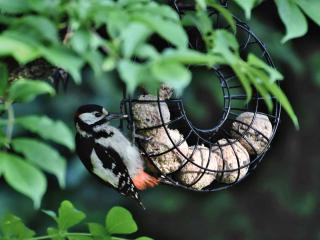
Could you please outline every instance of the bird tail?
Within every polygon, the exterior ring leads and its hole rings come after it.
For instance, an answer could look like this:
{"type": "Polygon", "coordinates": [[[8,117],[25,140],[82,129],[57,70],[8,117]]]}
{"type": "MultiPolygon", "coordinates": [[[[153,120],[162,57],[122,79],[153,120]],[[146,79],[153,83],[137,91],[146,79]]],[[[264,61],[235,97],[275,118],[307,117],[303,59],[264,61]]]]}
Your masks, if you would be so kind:
{"type": "Polygon", "coordinates": [[[136,188],[140,190],[144,190],[147,188],[154,187],[158,185],[160,180],[150,175],[142,170],[132,179],[134,184],[136,188]]]}

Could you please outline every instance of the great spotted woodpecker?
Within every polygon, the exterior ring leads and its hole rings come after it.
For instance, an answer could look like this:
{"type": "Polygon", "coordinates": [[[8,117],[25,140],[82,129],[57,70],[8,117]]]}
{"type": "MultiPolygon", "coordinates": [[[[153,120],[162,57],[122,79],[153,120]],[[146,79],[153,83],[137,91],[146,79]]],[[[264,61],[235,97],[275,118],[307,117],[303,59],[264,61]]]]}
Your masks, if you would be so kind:
{"type": "Polygon", "coordinates": [[[122,134],[120,130],[110,125],[109,122],[114,119],[126,118],[126,115],[109,113],[107,110],[100,106],[91,104],[79,107],[74,116],[74,120],[77,132],[76,137],[76,151],[81,161],[90,172],[101,180],[106,184],[116,189],[122,194],[137,200],[143,208],[137,189],[143,190],[149,187],[155,187],[158,183],[158,179],[150,175],[144,171],[144,163],[137,148],[122,134]]]}

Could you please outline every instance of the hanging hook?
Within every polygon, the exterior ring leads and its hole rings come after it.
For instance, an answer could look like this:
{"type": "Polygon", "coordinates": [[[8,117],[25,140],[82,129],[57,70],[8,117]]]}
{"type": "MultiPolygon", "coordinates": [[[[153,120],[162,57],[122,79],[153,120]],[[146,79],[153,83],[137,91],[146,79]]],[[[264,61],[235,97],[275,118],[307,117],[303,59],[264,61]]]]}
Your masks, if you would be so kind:
{"type": "Polygon", "coordinates": [[[229,6],[228,5],[228,0],[220,0],[220,4],[225,7],[229,6]]]}
{"type": "Polygon", "coordinates": [[[171,1],[177,12],[180,13],[180,10],[178,6],[177,0],[172,0],[174,1],[171,1]]]}
{"type": "Polygon", "coordinates": [[[180,16],[185,10],[190,10],[194,11],[195,9],[195,5],[192,3],[184,3],[183,1],[175,0],[168,0],[168,4],[177,11],[177,12],[180,16]]]}

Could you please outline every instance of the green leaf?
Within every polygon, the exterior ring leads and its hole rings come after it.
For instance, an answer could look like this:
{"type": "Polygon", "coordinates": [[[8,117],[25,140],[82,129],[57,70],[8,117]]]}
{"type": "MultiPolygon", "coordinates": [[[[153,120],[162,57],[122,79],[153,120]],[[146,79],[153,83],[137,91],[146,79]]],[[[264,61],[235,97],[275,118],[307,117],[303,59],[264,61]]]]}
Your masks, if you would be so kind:
{"type": "Polygon", "coordinates": [[[115,58],[109,57],[108,57],[104,59],[102,65],[102,70],[107,72],[112,71],[116,68],[117,63],[115,58]]]}
{"type": "Polygon", "coordinates": [[[164,18],[165,19],[169,19],[173,21],[179,21],[180,19],[180,17],[177,11],[170,6],[166,5],[158,5],[160,4],[155,5],[154,2],[152,2],[147,6],[143,6],[149,13],[153,15],[153,14],[158,15],[164,18]]]}
{"type": "Polygon", "coordinates": [[[208,5],[215,9],[223,16],[230,26],[233,32],[236,32],[236,24],[232,14],[224,7],[221,6],[221,5],[214,3],[216,2],[212,0],[208,0],[208,5]]]}
{"type": "Polygon", "coordinates": [[[61,235],[61,234],[58,229],[50,227],[47,230],[48,235],[51,236],[55,236],[50,238],[52,240],[64,240],[66,239],[62,236],[61,235]]]}
{"type": "Polygon", "coordinates": [[[314,84],[318,87],[320,87],[320,71],[319,73],[320,65],[320,52],[318,51],[317,51],[312,54],[311,55],[308,59],[307,66],[308,66],[310,70],[309,70],[311,74],[311,78],[314,84]]]}
{"type": "Polygon", "coordinates": [[[57,178],[61,187],[65,187],[66,164],[66,160],[54,149],[48,145],[37,140],[25,138],[17,138],[12,141],[12,145],[15,150],[16,151],[23,154],[29,162],[33,164],[50,173],[54,174],[57,178]]]}
{"type": "Polygon", "coordinates": [[[12,1],[4,0],[0,0],[0,6],[1,14],[6,13],[23,13],[28,11],[29,9],[30,11],[27,1],[23,0],[16,0],[12,1]]]}
{"type": "MultiPolygon", "coordinates": [[[[256,89],[258,92],[263,98],[266,104],[269,111],[272,111],[273,107],[273,103],[270,95],[266,88],[261,80],[261,78],[266,78],[271,81],[269,77],[267,74],[259,69],[255,69],[249,65],[245,65],[244,67],[243,65],[243,72],[237,74],[241,77],[239,78],[243,85],[246,93],[247,95],[247,101],[251,100],[252,94],[251,84],[253,84],[256,89]]],[[[235,72],[237,72],[238,68],[235,68],[235,72]]]]}
{"type": "Polygon", "coordinates": [[[278,10],[278,12],[282,21],[285,25],[286,29],[286,34],[284,38],[282,39],[282,43],[284,43],[289,40],[295,38],[300,37],[306,34],[308,27],[307,22],[305,17],[295,2],[296,1],[288,0],[275,0],[278,10]]]}
{"type": "Polygon", "coordinates": [[[98,78],[101,76],[102,72],[102,70],[106,70],[101,68],[103,68],[103,56],[100,52],[92,50],[88,50],[87,52],[83,53],[83,58],[86,59],[86,60],[94,72],[96,78],[98,78]]]}
{"type": "Polygon", "coordinates": [[[134,54],[135,54],[136,57],[143,59],[155,59],[159,58],[159,53],[155,47],[149,44],[143,44],[143,45],[137,48],[134,54]]]}
{"type": "Polygon", "coordinates": [[[107,17],[104,13],[103,19],[104,17],[104,22],[107,22],[107,28],[108,32],[112,38],[118,38],[126,27],[127,27],[130,21],[129,22],[129,17],[127,13],[123,10],[122,9],[114,8],[112,11],[108,12],[107,17]]]}
{"type": "MultiPolygon", "coordinates": [[[[7,125],[8,121],[7,119],[1,119],[0,117],[0,127],[5,127],[7,125]]],[[[5,110],[5,107],[2,105],[0,105],[1,112],[3,110],[5,110]]],[[[0,133],[2,133],[1,136],[3,136],[3,132],[0,133]]]]}
{"type": "Polygon", "coordinates": [[[80,71],[84,63],[83,59],[77,55],[69,49],[65,47],[57,47],[43,48],[42,51],[44,58],[54,65],[62,68],[72,75],[76,83],[80,83],[81,82],[81,78],[80,71]]]}
{"type": "Polygon", "coordinates": [[[70,228],[80,223],[86,216],[84,213],[76,209],[71,202],[67,201],[63,201],[60,206],[59,210],[58,211],[58,226],[59,230],[63,232],[68,230],[70,228]]]}
{"type": "Polygon", "coordinates": [[[218,56],[217,61],[221,61],[220,64],[229,64],[237,76],[239,80],[243,86],[247,96],[247,101],[249,101],[252,95],[252,90],[247,74],[248,68],[248,64],[242,60],[239,54],[239,45],[234,35],[227,31],[223,30],[217,30],[207,39],[212,42],[210,51],[213,55],[218,56]]]}
{"type": "Polygon", "coordinates": [[[2,162],[4,170],[4,177],[7,183],[13,188],[17,191],[27,196],[32,199],[36,208],[40,207],[41,200],[44,194],[47,187],[46,179],[42,172],[25,161],[19,157],[8,153],[0,152],[0,158],[2,162]]]}
{"type": "Polygon", "coordinates": [[[298,128],[299,130],[299,122],[297,117],[288,99],[281,89],[276,83],[272,83],[268,82],[269,83],[265,83],[265,85],[269,92],[270,92],[275,96],[276,96],[278,100],[282,106],[286,111],[293,122],[297,130],[298,128]]]}
{"type": "MultiPolygon", "coordinates": [[[[95,239],[89,236],[86,236],[78,235],[76,236],[68,236],[68,240],[95,240],[95,239]]],[[[108,240],[110,239],[111,240],[110,238],[108,239],[99,239],[100,240],[108,240]]]]}
{"type": "Polygon", "coordinates": [[[122,46],[122,50],[124,55],[124,57],[129,58],[131,57],[136,49],[150,36],[151,32],[145,25],[138,23],[131,23],[122,33],[121,37],[123,42],[122,46]]]}
{"type": "Polygon", "coordinates": [[[110,234],[130,234],[135,232],[139,229],[138,228],[130,212],[124,208],[120,207],[113,207],[107,214],[105,223],[107,229],[110,234]]]}
{"type": "Polygon", "coordinates": [[[13,27],[15,28],[21,27],[22,25],[27,27],[27,28],[31,29],[37,33],[41,38],[48,41],[52,43],[58,43],[59,39],[58,38],[57,28],[56,27],[48,18],[40,16],[28,16],[20,18],[13,22],[13,27]]]}
{"type": "Polygon", "coordinates": [[[74,149],[74,137],[69,128],[61,121],[55,121],[51,119],[46,116],[41,116],[32,115],[28,116],[20,117],[16,118],[16,123],[28,130],[39,135],[40,136],[45,139],[50,140],[63,145],[67,147],[72,150],[74,149]]]}
{"type": "Polygon", "coordinates": [[[216,30],[209,39],[210,40],[212,41],[212,45],[211,49],[208,50],[224,59],[226,64],[227,63],[231,65],[234,65],[238,63],[240,58],[239,59],[238,53],[239,49],[239,45],[234,35],[229,32],[225,30],[216,30]]]}
{"type": "Polygon", "coordinates": [[[233,71],[235,72],[237,76],[245,91],[247,98],[247,102],[251,99],[252,95],[252,89],[250,83],[250,82],[247,78],[246,71],[247,73],[247,68],[243,67],[243,63],[241,64],[232,66],[233,71]]]}
{"type": "Polygon", "coordinates": [[[250,19],[251,16],[251,12],[255,5],[257,1],[258,0],[233,0],[244,10],[246,18],[249,19],[250,19]]]}
{"type": "Polygon", "coordinates": [[[88,225],[89,231],[92,235],[94,237],[99,237],[99,239],[106,240],[112,239],[107,231],[107,230],[103,225],[96,223],[89,223],[88,225]]]}
{"type": "Polygon", "coordinates": [[[206,66],[211,67],[213,66],[220,61],[222,61],[217,56],[206,54],[194,50],[188,49],[173,49],[169,48],[165,50],[164,51],[161,58],[162,61],[175,61],[183,64],[202,65],[208,65],[206,66]]]}
{"type": "Polygon", "coordinates": [[[55,212],[50,210],[41,210],[42,212],[46,214],[46,215],[50,217],[57,222],[58,221],[57,216],[55,212]]]}
{"type": "Polygon", "coordinates": [[[283,78],[282,74],[279,72],[274,68],[266,64],[264,61],[257,57],[253,54],[249,54],[248,59],[248,63],[249,65],[254,67],[259,70],[265,72],[269,78],[270,83],[271,82],[274,82],[278,80],[282,80],[283,78]]]}
{"type": "Polygon", "coordinates": [[[73,34],[69,42],[70,42],[70,44],[75,51],[81,54],[85,53],[88,50],[90,37],[89,32],[83,29],[80,29],[73,34]]]}
{"type": "Polygon", "coordinates": [[[133,93],[133,92],[137,86],[143,82],[146,75],[145,70],[146,72],[146,68],[144,65],[135,63],[131,61],[127,60],[120,60],[119,62],[118,69],[121,79],[125,82],[127,89],[128,93],[133,93]]]}
{"type": "Polygon", "coordinates": [[[310,17],[313,21],[319,25],[320,25],[320,16],[319,12],[320,6],[320,1],[318,0],[296,0],[296,2],[299,6],[305,13],[308,17],[310,17]]]}
{"type": "Polygon", "coordinates": [[[55,94],[55,91],[53,87],[47,83],[42,81],[36,80],[19,79],[13,82],[9,89],[9,96],[10,100],[18,102],[29,102],[33,100],[36,96],[43,94],[50,94],[51,96],[55,94]]]}
{"type": "Polygon", "coordinates": [[[266,89],[265,90],[264,86],[259,83],[255,82],[253,83],[255,87],[259,93],[263,98],[266,104],[269,111],[272,111],[273,107],[273,103],[270,95],[266,89]]]}
{"type": "Polygon", "coordinates": [[[131,2],[135,4],[132,4],[129,9],[131,13],[132,10],[136,13],[143,12],[160,17],[166,19],[175,21],[179,21],[179,16],[177,12],[171,7],[167,5],[160,5],[154,1],[144,0],[140,0],[140,5],[138,0],[134,1],[131,2]]]}
{"type": "Polygon", "coordinates": [[[0,56],[11,56],[21,63],[24,64],[35,59],[39,56],[39,50],[34,46],[33,46],[26,42],[22,41],[22,39],[17,39],[16,37],[3,34],[1,35],[0,36],[0,56]]]}
{"type": "Polygon", "coordinates": [[[90,36],[89,34],[89,47],[92,49],[96,49],[100,47],[101,46],[102,46],[107,42],[108,42],[107,40],[101,37],[98,33],[94,32],[89,32],[90,36]]]}
{"type": "Polygon", "coordinates": [[[207,7],[206,0],[196,0],[196,2],[198,5],[202,10],[206,10],[207,7]]]}
{"type": "Polygon", "coordinates": [[[4,96],[3,95],[5,92],[7,86],[8,80],[8,71],[6,65],[2,63],[0,63],[0,96],[4,96]]]}
{"type": "Polygon", "coordinates": [[[59,9],[61,2],[60,0],[25,0],[29,5],[32,10],[42,13],[46,15],[50,15],[50,16],[58,14],[60,9],[59,9]],[[55,11],[52,11],[52,9],[55,9],[55,11]]]}
{"type": "Polygon", "coordinates": [[[152,238],[143,236],[136,239],[137,240],[154,240],[152,238]]]}
{"type": "Polygon", "coordinates": [[[160,18],[156,16],[145,13],[141,13],[133,15],[133,20],[140,22],[144,24],[154,31],[170,43],[179,48],[187,48],[188,44],[188,37],[185,31],[181,25],[177,22],[160,18]]]}
{"type": "Polygon", "coordinates": [[[171,61],[156,61],[152,66],[151,70],[154,76],[160,81],[167,84],[175,89],[177,93],[181,93],[182,91],[191,81],[192,76],[190,71],[183,65],[177,62],[171,61]]]}
{"type": "Polygon", "coordinates": [[[183,26],[189,27],[187,26],[197,27],[197,28],[205,39],[205,36],[211,33],[212,33],[213,28],[212,30],[213,23],[212,20],[208,15],[206,11],[199,11],[195,12],[188,12],[183,16],[182,21],[183,26]]]}
{"type": "Polygon", "coordinates": [[[35,232],[27,227],[25,225],[22,221],[21,219],[16,216],[10,214],[10,215],[5,216],[2,220],[0,224],[1,231],[3,235],[4,239],[15,239],[19,240],[32,238],[35,234],[35,232]]]}
{"type": "Polygon", "coordinates": [[[0,178],[2,176],[4,169],[4,161],[0,160],[0,178]]]}
{"type": "MultiPolygon", "coordinates": [[[[248,62],[253,68],[249,69],[254,76],[255,82],[256,80],[258,85],[262,83],[264,88],[274,96],[276,97],[279,102],[286,111],[290,117],[294,124],[297,129],[299,128],[299,123],[296,115],[289,101],[286,96],[278,85],[276,81],[278,80],[282,80],[283,77],[276,69],[272,68],[264,63],[263,61],[252,54],[250,54],[248,58],[248,62]]],[[[258,89],[260,93],[262,89],[258,89]]]]}

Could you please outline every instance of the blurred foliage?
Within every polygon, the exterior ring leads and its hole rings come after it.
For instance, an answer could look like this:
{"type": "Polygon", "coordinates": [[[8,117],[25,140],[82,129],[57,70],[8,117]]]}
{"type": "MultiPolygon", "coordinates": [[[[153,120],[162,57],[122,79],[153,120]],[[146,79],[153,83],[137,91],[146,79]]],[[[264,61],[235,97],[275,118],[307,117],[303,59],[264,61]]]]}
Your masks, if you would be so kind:
{"type": "Polygon", "coordinates": [[[311,54],[308,64],[310,66],[311,70],[312,76],[311,76],[315,84],[319,87],[320,87],[320,70],[319,72],[320,66],[320,54],[319,52],[315,52],[312,56],[311,54]]]}
{"type": "MultiPolygon", "coordinates": [[[[308,25],[306,17],[307,16],[320,26],[320,14],[319,16],[320,2],[317,0],[274,0],[278,10],[278,13],[286,29],[286,35],[282,38],[282,43],[284,43],[291,39],[296,38],[303,36],[307,33],[308,29],[308,25]]],[[[263,0],[247,0],[243,1],[239,0],[234,0],[245,12],[247,19],[251,18],[251,12],[254,7],[262,3],[263,0]]]]}
{"type": "Polygon", "coordinates": [[[281,64],[290,66],[290,67],[295,73],[299,75],[303,74],[305,66],[304,66],[303,62],[299,57],[295,51],[291,42],[287,42],[286,44],[279,44],[279,40],[282,35],[278,30],[273,28],[268,25],[261,22],[257,19],[252,19],[250,22],[250,26],[254,29],[257,35],[266,43],[268,48],[272,53],[272,57],[275,62],[277,66],[281,64]]]}
{"type": "MultiPolygon", "coordinates": [[[[39,207],[43,196],[47,187],[47,181],[40,169],[52,173],[57,177],[61,187],[65,187],[65,182],[66,160],[53,148],[45,142],[31,138],[14,138],[14,126],[17,125],[28,131],[32,132],[46,140],[50,140],[57,143],[65,146],[72,150],[74,147],[74,142],[73,137],[70,131],[62,121],[54,121],[45,116],[30,115],[17,117],[13,107],[13,102],[19,102],[24,103],[32,101],[37,95],[46,94],[54,95],[55,91],[49,84],[41,81],[20,79],[3,90],[5,94],[4,110],[7,114],[7,119],[1,119],[1,124],[6,127],[6,132],[2,134],[2,138],[0,144],[2,150],[0,153],[1,158],[0,172],[8,184],[17,191],[22,193],[31,198],[34,202],[35,207],[39,207]],[[16,154],[12,153],[16,150],[16,154]],[[18,153],[22,156],[17,155],[18,153]]],[[[3,82],[7,82],[7,79],[2,79],[3,82]]]]}
{"type": "MultiPolygon", "coordinates": [[[[23,224],[11,213],[18,213],[30,227],[38,232],[47,232],[46,227],[52,223],[34,209],[31,204],[10,188],[19,191],[32,199],[35,207],[39,207],[41,198],[43,208],[52,209],[63,199],[69,199],[88,213],[91,222],[103,222],[105,210],[121,203],[132,210],[141,229],[138,234],[153,236],[158,239],[319,239],[320,233],[319,216],[320,178],[318,173],[320,169],[318,147],[320,140],[317,132],[319,115],[318,111],[319,93],[319,59],[317,15],[312,13],[319,10],[318,1],[300,1],[278,0],[274,6],[271,1],[236,1],[249,17],[252,8],[256,7],[249,25],[266,44],[271,54],[286,78],[282,85],[292,100],[300,117],[301,129],[300,133],[293,133],[285,116],[273,147],[263,164],[252,177],[230,190],[207,194],[198,194],[164,186],[142,193],[148,210],[143,212],[134,205],[113,191],[98,184],[91,178],[73,153],[73,135],[69,129],[72,123],[72,113],[79,105],[90,102],[105,105],[112,111],[117,111],[121,100],[123,75],[120,60],[126,59],[142,66],[148,61],[156,66],[150,74],[140,75],[139,70],[135,77],[148,76],[141,79],[134,79],[133,83],[154,88],[162,81],[171,81],[174,75],[179,82],[171,82],[181,90],[185,88],[184,95],[189,114],[201,125],[210,124],[219,114],[221,103],[219,83],[207,70],[195,71],[186,67],[190,64],[205,68],[214,64],[211,54],[227,64],[231,63],[220,57],[231,53],[237,62],[237,44],[232,39],[232,32],[221,32],[211,36],[223,46],[228,43],[230,48],[209,49],[212,53],[199,53],[189,49],[180,49],[175,41],[184,42],[183,37],[172,39],[176,34],[161,35],[161,30],[146,20],[139,19],[138,24],[130,27],[122,21],[113,21],[120,24],[112,27],[117,37],[107,36],[105,27],[95,28],[86,21],[94,15],[98,24],[105,25],[106,15],[97,13],[104,11],[104,7],[99,10],[92,9],[89,17],[91,3],[100,1],[28,0],[12,1],[0,0],[1,11],[0,20],[1,24],[0,53],[1,57],[0,74],[0,95],[5,94],[6,98],[1,98],[0,143],[1,147],[0,166],[1,183],[0,194],[0,216],[11,216],[21,230],[23,224]],[[81,86],[71,82],[67,92],[57,94],[51,86],[44,81],[37,81],[49,77],[30,78],[30,74],[25,74],[17,80],[16,69],[24,68],[26,63],[40,57],[68,71],[76,81],[81,79],[81,86]],[[279,21],[275,15],[276,6],[291,9],[285,13],[299,12],[299,22],[307,16],[315,20],[307,22],[311,31],[309,36],[281,45],[281,21],[286,22],[289,15],[283,13],[279,21]],[[171,53],[152,45],[152,33],[168,43],[171,53]],[[65,45],[61,44],[68,32],[72,33],[65,45]],[[173,61],[173,65],[163,64],[162,59],[173,61]],[[104,41],[106,36],[113,39],[111,45],[104,41]],[[199,101],[200,96],[208,96],[207,102],[199,101]],[[130,55],[131,47],[141,48],[130,55]],[[117,33],[120,28],[126,29],[124,35],[117,33]],[[147,34],[140,25],[152,32],[147,34]],[[140,36],[134,40],[132,32],[140,36]],[[138,45],[145,42],[148,47],[138,45]],[[161,77],[155,79],[154,72],[161,77]],[[61,3],[63,8],[56,7],[61,3]],[[67,187],[63,191],[59,187],[67,187]],[[177,70],[171,66],[178,66],[177,70]]],[[[163,11],[156,11],[150,7],[153,17],[181,28],[177,14],[167,7],[160,7],[163,11]]],[[[286,37],[296,37],[306,30],[303,24],[292,29],[288,24],[286,37]]],[[[206,1],[198,0],[199,8],[192,17],[197,19],[203,12],[206,1]]],[[[125,76],[131,78],[136,68],[131,72],[125,76]]],[[[236,5],[229,1],[230,9],[236,5]]],[[[142,4],[150,1],[135,1],[142,4]]],[[[243,65],[251,68],[247,61],[243,65]]],[[[46,70],[51,73],[50,65],[46,70]]],[[[227,19],[229,13],[223,13],[227,19]]],[[[28,235],[32,233],[25,229],[28,235]]]]}
{"type": "Polygon", "coordinates": [[[40,1],[30,0],[22,2],[15,0],[10,2],[4,1],[0,2],[0,7],[2,14],[0,20],[4,28],[0,36],[0,55],[12,57],[22,65],[36,59],[43,58],[52,64],[62,68],[71,74],[74,80],[80,84],[81,78],[81,70],[85,64],[90,66],[98,77],[104,71],[116,70],[126,85],[127,91],[131,93],[138,87],[142,85],[154,93],[161,83],[165,83],[175,89],[178,94],[190,83],[192,75],[186,65],[203,65],[209,68],[221,64],[225,64],[231,67],[240,80],[247,94],[247,99],[251,99],[253,85],[263,97],[269,109],[274,107],[269,95],[275,95],[298,128],[298,121],[288,99],[275,82],[283,79],[282,75],[255,56],[251,52],[246,59],[241,59],[239,52],[239,46],[233,33],[225,29],[213,29],[214,23],[206,6],[216,9],[225,19],[228,23],[231,31],[235,32],[236,24],[230,12],[212,0],[199,1],[195,11],[189,11],[180,19],[178,13],[168,6],[149,0],[128,0],[114,1],[108,0],[84,1],[40,1]],[[197,27],[206,46],[206,52],[190,49],[188,37],[184,27],[197,27]],[[167,42],[167,47],[160,50],[150,42],[150,38],[155,35],[167,42]],[[58,38],[61,32],[63,36],[61,42],[58,38]],[[16,17],[21,13],[23,17],[16,17]]]}

